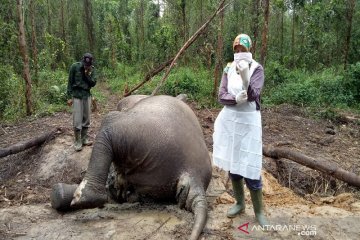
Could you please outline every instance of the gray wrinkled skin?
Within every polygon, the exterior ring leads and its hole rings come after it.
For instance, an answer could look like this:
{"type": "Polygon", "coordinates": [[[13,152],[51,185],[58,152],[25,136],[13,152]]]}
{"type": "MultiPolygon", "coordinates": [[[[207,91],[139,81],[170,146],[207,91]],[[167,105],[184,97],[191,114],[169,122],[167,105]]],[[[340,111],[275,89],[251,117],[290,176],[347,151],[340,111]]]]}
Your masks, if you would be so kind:
{"type": "Polygon", "coordinates": [[[120,101],[117,107],[117,111],[110,112],[104,119],[99,132],[96,138],[86,175],[74,194],[70,208],[86,208],[99,207],[107,201],[105,186],[109,175],[113,184],[108,185],[112,196],[120,202],[127,201],[136,201],[139,197],[149,197],[159,200],[176,200],[179,206],[193,212],[195,216],[193,230],[189,239],[197,239],[205,225],[207,216],[207,205],[205,193],[210,181],[212,169],[211,162],[200,125],[193,111],[182,101],[176,98],[168,96],[155,96],[133,95],[120,101]],[[114,165],[115,174],[109,174],[110,164],[114,165]]]}

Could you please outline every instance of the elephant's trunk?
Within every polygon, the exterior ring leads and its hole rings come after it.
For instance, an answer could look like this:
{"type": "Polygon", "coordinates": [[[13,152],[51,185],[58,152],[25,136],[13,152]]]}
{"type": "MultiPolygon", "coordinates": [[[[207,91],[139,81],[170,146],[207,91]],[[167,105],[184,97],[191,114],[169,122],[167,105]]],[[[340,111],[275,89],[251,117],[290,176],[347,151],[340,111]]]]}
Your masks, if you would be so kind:
{"type": "Polygon", "coordinates": [[[71,209],[70,205],[73,198],[73,195],[75,191],[78,186],[77,184],[72,184],[58,183],[53,185],[52,190],[50,197],[51,203],[52,208],[53,208],[60,211],[67,211],[71,209]]]}
{"type": "Polygon", "coordinates": [[[204,193],[203,195],[199,195],[194,198],[192,205],[192,210],[194,214],[194,223],[191,235],[189,239],[192,240],[197,240],[199,237],[205,226],[207,219],[207,203],[206,198],[204,193]]]}
{"type": "Polygon", "coordinates": [[[113,158],[111,144],[109,140],[109,132],[104,128],[97,137],[95,142],[89,164],[84,178],[74,193],[74,197],[71,203],[71,207],[78,208],[90,208],[99,207],[103,205],[107,200],[107,196],[105,187],[110,166],[113,158]]]}

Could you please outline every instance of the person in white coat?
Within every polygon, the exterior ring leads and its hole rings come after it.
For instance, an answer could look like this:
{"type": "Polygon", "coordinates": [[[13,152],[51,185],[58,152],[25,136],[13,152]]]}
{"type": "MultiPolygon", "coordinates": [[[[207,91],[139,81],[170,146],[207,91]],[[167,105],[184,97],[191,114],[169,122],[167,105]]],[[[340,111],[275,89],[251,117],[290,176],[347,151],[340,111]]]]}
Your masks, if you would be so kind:
{"type": "Polygon", "coordinates": [[[264,82],[264,71],[262,66],[253,59],[250,52],[251,44],[251,40],[249,36],[245,34],[240,34],[235,39],[233,43],[234,57],[234,61],[228,64],[224,70],[218,95],[219,101],[224,106],[215,121],[213,137],[213,160],[215,165],[228,172],[232,183],[236,204],[231,207],[227,213],[228,218],[232,218],[245,211],[244,180],[250,192],[256,218],[261,226],[268,225],[268,222],[264,214],[262,196],[262,183],[261,179],[262,159],[262,129],[260,109],[260,95],[264,82]]]}

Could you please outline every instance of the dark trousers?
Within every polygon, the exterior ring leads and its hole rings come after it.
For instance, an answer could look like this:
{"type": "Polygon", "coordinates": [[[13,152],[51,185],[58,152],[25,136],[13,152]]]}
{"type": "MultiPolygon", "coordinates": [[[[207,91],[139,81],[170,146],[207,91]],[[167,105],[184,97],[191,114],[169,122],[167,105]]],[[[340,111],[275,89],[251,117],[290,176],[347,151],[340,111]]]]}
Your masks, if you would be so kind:
{"type": "Polygon", "coordinates": [[[261,176],[259,180],[256,180],[245,178],[243,176],[235,174],[233,174],[229,172],[230,179],[235,181],[240,180],[244,178],[247,186],[250,190],[257,190],[262,189],[262,183],[261,176]]]}

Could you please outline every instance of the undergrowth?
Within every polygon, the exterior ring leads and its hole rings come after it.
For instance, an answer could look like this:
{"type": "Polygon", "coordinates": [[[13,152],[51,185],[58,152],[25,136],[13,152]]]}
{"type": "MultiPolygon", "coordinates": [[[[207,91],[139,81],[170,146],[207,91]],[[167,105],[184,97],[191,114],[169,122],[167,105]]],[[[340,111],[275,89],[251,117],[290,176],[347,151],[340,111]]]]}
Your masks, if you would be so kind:
{"type": "MultiPolygon", "coordinates": [[[[302,70],[290,70],[285,68],[277,62],[272,62],[265,67],[265,83],[262,94],[262,105],[267,106],[278,105],[283,103],[295,105],[307,109],[314,117],[330,119],[336,121],[340,118],[339,112],[343,110],[360,114],[360,63],[350,65],[347,71],[329,68],[319,72],[310,72],[302,70]]],[[[213,96],[214,81],[213,70],[202,67],[190,67],[178,66],[173,68],[160,90],[157,94],[164,94],[174,96],[182,93],[187,94],[189,99],[196,102],[199,107],[222,107],[213,96]]],[[[34,116],[38,117],[51,114],[60,111],[67,111],[71,110],[66,106],[66,94],[68,71],[58,70],[52,71],[44,70],[38,73],[37,80],[33,82],[32,93],[34,116]]],[[[2,84],[0,88],[0,120],[5,121],[13,121],[25,117],[25,84],[21,76],[13,70],[12,66],[0,66],[0,80],[2,84]]],[[[115,68],[98,68],[97,75],[98,82],[103,81],[111,90],[115,94],[122,96],[126,88],[130,90],[143,81],[144,75],[150,70],[135,66],[131,66],[118,63],[115,68]]],[[[151,94],[164,76],[164,70],[132,94],[151,94]]],[[[100,102],[106,100],[99,88],[95,87],[91,90],[93,95],[100,102]]]]}

